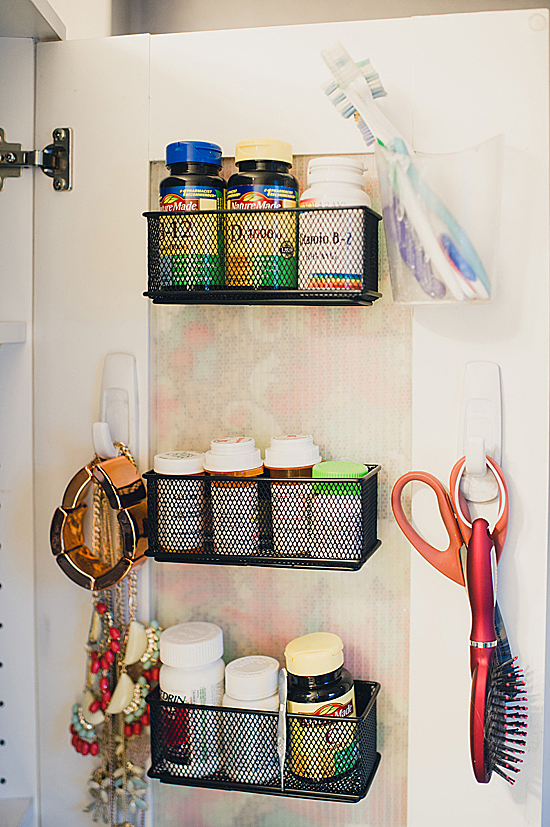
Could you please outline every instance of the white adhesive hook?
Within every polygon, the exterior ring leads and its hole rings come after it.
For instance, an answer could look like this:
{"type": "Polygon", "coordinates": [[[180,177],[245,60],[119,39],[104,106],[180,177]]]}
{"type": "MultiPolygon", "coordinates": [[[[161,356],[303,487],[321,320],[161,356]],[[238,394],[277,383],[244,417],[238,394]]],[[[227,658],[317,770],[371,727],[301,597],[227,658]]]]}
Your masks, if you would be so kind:
{"type": "Polygon", "coordinates": [[[119,353],[111,353],[105,357],[100,395],[99,420],[93,424],[92,437],[95,452],[103,459],[115,457],[119,454],[112,441],[123,442],[135,456],[138,445],[138,406],[137,375],[135,357],[129,354],[119,353]]]}
{"type": "Polygon", "coordinates": [[[488,502],[498,495],[498,486],[493,473],[488,471],[486,457],[490,455],[499,465],[501,460],[501,401],[500,370],[497,364],[489,362],[471,362],[466,365],[463,385],[459,433],[459,453],[466,456],[465,472],[462,479],[462,490],[465,497],[472,502],[488,502]]]}
{"type": "Polygon", "coordinates": [[[465,470],[467,474],[480,477],[484,476],[487,472],[487,463],[486,459],[487,453],[485,444],[485,440],[483,436],[469,436],[466,441],[465,452],[466,461],[465,470]]]}

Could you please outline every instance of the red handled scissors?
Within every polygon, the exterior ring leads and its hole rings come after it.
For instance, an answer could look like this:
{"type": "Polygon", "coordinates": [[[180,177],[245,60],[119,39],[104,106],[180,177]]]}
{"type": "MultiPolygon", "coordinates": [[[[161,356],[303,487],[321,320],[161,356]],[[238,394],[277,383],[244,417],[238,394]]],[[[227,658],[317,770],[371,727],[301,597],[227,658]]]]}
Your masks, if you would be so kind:
{"type": "MultiPolygon", "coordinates": [[[[466,465],[466,460],[463,456],[453,467],[450,477],[450,495],[439,480],[428,472],[412,471],[405,474],[398,479],[393,488],[391,500],[393,513],[399,526],[409,541],[420,553],[424,558],[443,574],[464,587],[466,565],[465,554],[472,532],[472,522],[467,502],[460,489],[460,484],[466,465]],[[402,491],[409,482],[422,482],[431,487],[436,496],[441,517],[448,533],[449,543],[446,549],[439,550],[423,539],[411,524],[404,512],[402,504],[402,491]]],[[[495,476],[499,490],[499,502],[498,511],[494,527],[490,535],[495,547],[497,562],[499,561],[505,542],[508,524],[508,492],[505,478],[501,468],[492,458],[487,457],[487,463],[495,476]]]]}
{"type": "Polygon", "coordinates": [[[472,677],[470,712],[470,749],[474,774],[479,783],[488,783],[494,770],[512,784],[511,772],[517,772],[525,743],[526,713],[524,688],[523,674],[513,663],[503,622],[496,600],[496,566],[502,553],[508,527],[508,490],[502,470],[492,458],[487,457],[487,462],[497,481],[499,493],[498,511],[493,530],[489,530],[488,522],[480,517],[472,521],[466,499],[461,492],[460,485],[466,464],[465,458],[459,459],[450,473],[450,495],[438,479],[428,473],[411,471],[399,478],[392,491],[392,507],[397,523],[411,544],[440,572],[461,585],[467,585],[472,615],[472,628],[470,638],[470,665],[472,677]],[[440,512],[449,537],[448,548],[439,551],[419,535],[405,515],[402,504],[404,486],[413,481],[424,482],[435,492],[440,512]]]}

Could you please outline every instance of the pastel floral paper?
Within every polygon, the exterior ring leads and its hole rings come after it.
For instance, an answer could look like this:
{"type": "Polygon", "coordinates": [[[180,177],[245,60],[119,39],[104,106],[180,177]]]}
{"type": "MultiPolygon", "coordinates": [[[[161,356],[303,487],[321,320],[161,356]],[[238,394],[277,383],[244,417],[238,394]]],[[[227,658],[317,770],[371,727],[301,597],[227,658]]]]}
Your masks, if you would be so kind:
{"type": "MultiPolygon", "coordinates": [[[[282,665],[285,643],[299,635],[324,630],[338,633],[344,642],[345,664],[355,678],[376,680],[382,685],[378,701],[378,749],[383,758],[370,791],[363,801],[353,805],[155,784],[155,827],[179,827],[183,822],[198,827],[405,827],[407,786],[409,549],[391,517],[389,494],[393,481],[411,465],[411,310],[392,304],[383,230],[380,234],[380,299],[371,307],[248,307],[151,305],[151,455],[170,450],[208,450],[212,438],[241,435],[253,436],[263,453],[272,436],[293,432],[312,434],[325,459],[347,458],[383,466],[379,479],[379,533],[383,545],[359,572],[318,571],[159,563],[152,564],[153,599],[152,612],[163,627],[189,620],[210,620],[224,630],[225,661],[256,652],[278,658],[282,665]]],[[[367,186],[375,211],[380,212],[374,156],[365,154],[367,186]]],[[[164,167],[160,162],[152,166],[152,209],[164,167]]],[[[304,185],[308,156],[298,156],[293,171],[304,185]]],[[[225,178],[234,170],[231,159],[224,164],[225,178]]]]}

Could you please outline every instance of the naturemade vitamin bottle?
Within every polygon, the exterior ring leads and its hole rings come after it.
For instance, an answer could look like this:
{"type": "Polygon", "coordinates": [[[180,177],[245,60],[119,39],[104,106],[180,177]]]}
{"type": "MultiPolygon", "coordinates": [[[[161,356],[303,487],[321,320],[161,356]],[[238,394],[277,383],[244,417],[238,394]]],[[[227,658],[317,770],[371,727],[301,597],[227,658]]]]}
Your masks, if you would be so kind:
{"type": "Polygon", "coordinates": [[[240,171],[231,176],[228,182],[227,209],[240,212],[238,217],[228,216],[226,226],[226,284],[235,287],[259,289],[291,289],[297,287],[297,230],[296,213],[274,213],[281,208],[298,208],[299,182],[289,171],[292,165],[292,150],[290,144],[277,140],[259,139],[238,142],[236,146],[235,161],[240,171]]]}
{"type": "Polygon", "coordinates": [[[223,229],[222,216],[214,212],[225,208],[226,183],[219,173],[221,168],[221,149],[218,145],[204,142],[180,141],[168,145],[166,149],[166,165],[171,174],[160,183],[160,210],[178,215],[173,218],[161,218],[159,248],[161,259],[161,287],[194,290],[207,290],[223,284],[223,229]],[[205,215],[198,215],[204,211],[215,211],[205,215]]]}
{"type": "Polygon", "coordinates": [[[288,680],[287,709],[289,713],[297,713],[320,718],[317,725],[310,719],[289,719],[290,746],[288,768],[294,775],[315,780],[334,778],[346,773],[356,765],[359,753],[354,722],[344,720],[355,717],[355,697],[353,680],[348,670],[343,667],[343,644],[338,635],[326,632],[318,632],[296,638],[286,646],[285,655],[288,680]]]}
{"type": "MultiPolygon", "coordinates": [[[[364,248],[364,215],[362,209],[309,211],[300,212],[299,229],[299,289],[349,290],[362,288],[365,253],[364,248]]],[[[371,207],[371,201],[364,188],[364,166],[361,161],[343,156],[313,158],[308,165],[307,178],[308,188],[300,197],[300,207],[371,207]]]]}

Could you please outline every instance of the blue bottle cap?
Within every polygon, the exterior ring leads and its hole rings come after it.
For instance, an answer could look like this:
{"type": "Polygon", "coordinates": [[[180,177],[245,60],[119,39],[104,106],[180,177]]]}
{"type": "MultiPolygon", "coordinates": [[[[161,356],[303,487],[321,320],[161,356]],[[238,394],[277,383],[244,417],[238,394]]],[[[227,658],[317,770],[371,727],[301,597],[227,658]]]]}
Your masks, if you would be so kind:
{"type": "Polygon", "coordinates": [[[169,144],[166,148],[166,167],[172,164],[189,162],[213,164],[221,168],[221,162],[222,152],[221,147],[213,143],[192,141],[182,141],[169,144]]]}

